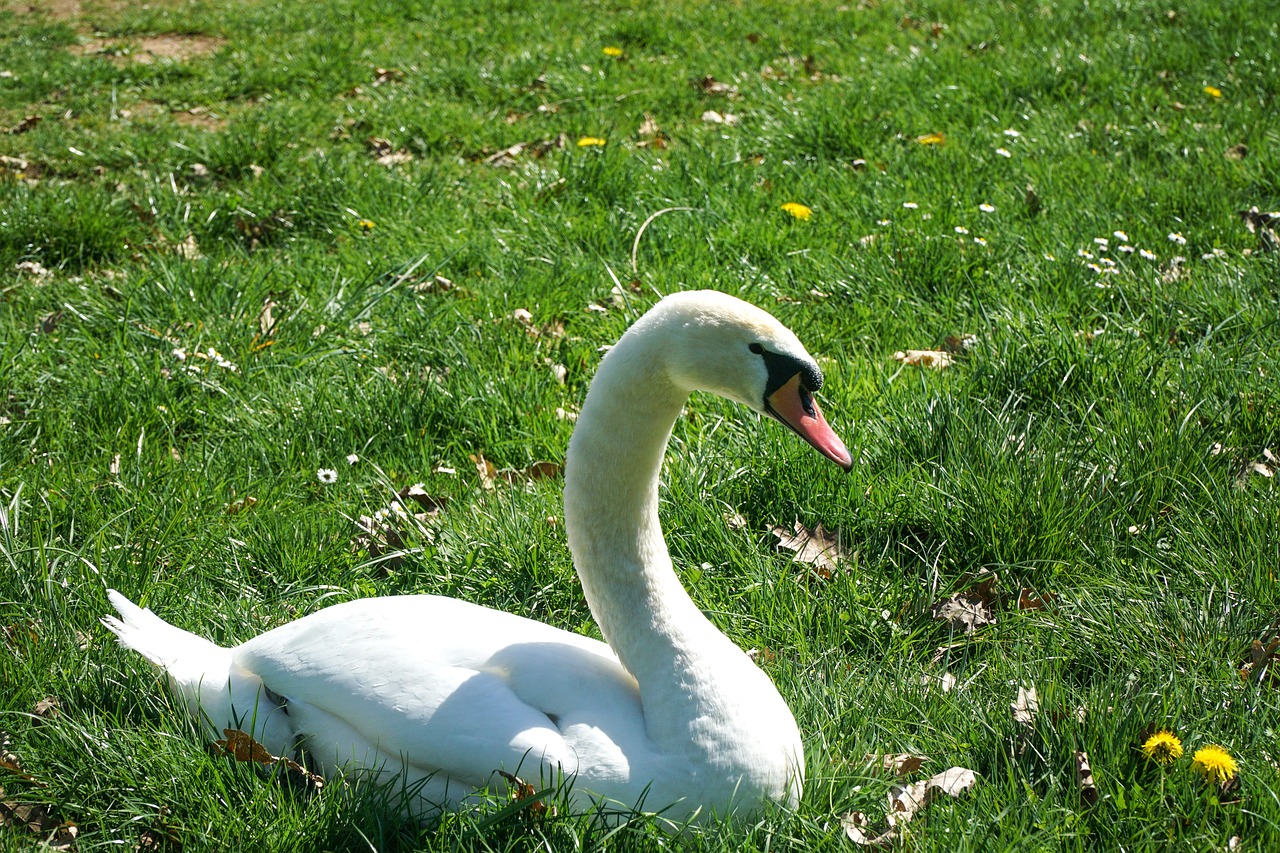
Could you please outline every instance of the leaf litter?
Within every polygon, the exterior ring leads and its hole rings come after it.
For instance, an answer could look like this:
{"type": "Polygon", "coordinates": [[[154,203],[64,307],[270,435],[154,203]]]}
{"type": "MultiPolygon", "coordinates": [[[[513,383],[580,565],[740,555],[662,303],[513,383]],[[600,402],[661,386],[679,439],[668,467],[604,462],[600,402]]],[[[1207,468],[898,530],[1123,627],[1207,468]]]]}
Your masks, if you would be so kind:
{"type": "Polygon", "coordinates": [[[770,531],[778,540],[777,547],[794,553],[793,562],[809,564],[818,576],[825,580],[830,579],[839,569],[839,562],[850,555],[842,548],[840,532],[829,533],[821,522],[811,529],[797,520],[790,531],[780,526],[770,526],[770,531]]]}
{"type": "Polygon", "coordinates": [[[977,784],[977,775],[973,770],[961,767],[951,767],[926,779],[905,785],[893,785],[888,794],[888,806],[885,818],[887,829],[875,831],[865,813],[858,810],[841,816],[841,825],[849,839],[861,847],[883,847],[891,845],[905,836],[907,825],[940,795],[956,798],[977,784]]]}

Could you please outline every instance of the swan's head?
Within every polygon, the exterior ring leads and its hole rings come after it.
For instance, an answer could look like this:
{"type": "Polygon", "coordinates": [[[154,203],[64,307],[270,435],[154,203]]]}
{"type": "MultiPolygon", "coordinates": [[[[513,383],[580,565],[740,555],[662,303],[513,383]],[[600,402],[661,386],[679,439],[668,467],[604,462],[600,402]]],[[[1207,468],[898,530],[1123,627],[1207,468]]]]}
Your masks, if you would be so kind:
{"type": "Polygon", "coordinates": [[[824,382],[821,369],[792,332],[769,313],[729,295],[713,291],[697,291],[671,295],[662,300],[638,326],[651,317],[664,329],[661,344],[670,378],[686,391],[701,390],[716,393],[784,424],[829,459],[848,471],[852,466],[851,454],[824,418],[813,396],[824,382]]]}

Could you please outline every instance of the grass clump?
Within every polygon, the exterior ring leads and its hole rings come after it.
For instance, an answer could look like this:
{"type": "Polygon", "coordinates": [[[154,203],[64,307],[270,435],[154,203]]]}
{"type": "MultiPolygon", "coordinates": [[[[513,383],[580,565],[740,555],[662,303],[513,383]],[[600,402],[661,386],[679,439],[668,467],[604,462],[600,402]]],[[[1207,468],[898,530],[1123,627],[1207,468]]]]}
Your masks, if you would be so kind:
{"type": "MultiPolygon", "coordinates": [[[[242,1],[131,6],[108,2],[0,9],[0,259],[0,729],[24,776],[0,770],[1,803],[32,802],[78,827],[77,846],[166,844],[188,850],[650,848],[666,840],[650,818],[615,829],[580,814],[531,820],[503,799],[427,828],[401,819],[397,793],[354,778],[308,794],[262,770],[211,755],[153,678],[98,625],[110,584],[180,625],[227,645],[346,598],[414,592],[455,595],[595,635],[565,547],[557,480],[484,490],[473,456],[514,471],[561,458],[599,352],[663,292],[709,286],[737,294],[774,312],[824,361],[823,408],[858,460],[845,477],[775,428],[717,400],[694,399],[676,430],[666,471],[664,517],[674,558],[697,603],[775,678],[806,735],[809,777],[800,810],[690,834],[692,849],[850,849],[840,818],[858,810],[879,821],[897,779],[867,768],[864,755],[928,755],[921,777],[955,765],[976,769],[980,782],[961,799],[936,799],[904,843],[917,849],[1225,849],[1233,836],[1260,850],[1277,844],[1275,642],[1280,409],[1275,236],[1245,227],[1240,210],[1278,210],[1275,17],[1259,3],[931,3],[616,6],[318,2],[294,7],[242,1]],[[445,508],[387,549],[360,526],[415,482],[445,508]],[[836,571],[793,563],[770,529],[840,530],[836,571]],[[901,365],[893,354],[908,349],[949,351],[956,363],[941,371],[901,365]],[[1163,764],[1143,748],[1160,729],[1179,740],[1184,755],[1163,764]],[[972,631],[938,614],[955,599],[989,616],[972,631]],[[1028,725],[1009,710],[1034,685],[1039,708],[1028,725]],[[1080,751],[1092,764],[1092,794],[1077,778],[1080,751]]],[[[32,834],[6,826],[0,849],[27,849],[32,834]]]]}

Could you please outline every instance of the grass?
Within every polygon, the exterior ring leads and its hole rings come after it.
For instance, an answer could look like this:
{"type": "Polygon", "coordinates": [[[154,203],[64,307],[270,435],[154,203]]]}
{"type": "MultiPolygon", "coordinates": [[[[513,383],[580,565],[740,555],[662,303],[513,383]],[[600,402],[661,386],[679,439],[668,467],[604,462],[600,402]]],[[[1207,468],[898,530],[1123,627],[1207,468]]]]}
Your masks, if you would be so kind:
{"type": "MultiPolygon", "coordinates": [[[[1274,19],[1262,2],[960,3],[591,4],[154,2],[145,6],[102,1],[0,10],[0,128],[37,123],[0,143],[0,474],[0,627],[0,724],[31,780],[3,774],[4,799],[42,803],[79,827],[78,850],[139,844],[193,850],[652,848],[663,840],[645,819],[612,831],[568,814],[530,827],[503,802],[426,828],[401,821],[385,790],[335,783],[316,796],[209,753],[136,656],[118,649],[98,622],[110,584],[180,625],[228,644],[348,597],[415,592],[453,594],[594,635],[563,541],[558,480],[483,490],[471,454],[512,470],[559,458],[598,356],[660,292],[715,286],[775,312],[825,361],[824,408],[859,462],[846,477],[778,429],[714,399],[696,398],[676,431],[665,476],[668,541],[694,597],[742,647],[756,647],[805,731],[810,776],[800,810],[687,838],[694,850],[849,849],[838,818],[855,809],[878,819],[893,780],[862,768],[863,754],[913,752],[979,772],[979,785],[910,825],[912,850],[1143,850],[1268,849],[1280,842],[1276,683],[1239,677],[1253,640],[1269,641],[1279,606],[1280,502],[1265,452],[1280,453],[1280,263],[1236,213],[1280,208],[1280,64],[1274,19]],[[416,481],[447,505],[391,562],[360,545],[357,522],[416,481]],[[965,637],[931,614],[985,568],[1004,594],[1054,595],[1046,610],[999,609],[995,623],[965,637]],[[848,559],[825,581],[774,549],[770,525],[839,527],[848,559]],[[1190,752],[1219,742],[1241,763],[1239,790],[1221,795],[1191,775],[1190,752]],[[949,370],[902,368],[892,354],[972,333],[978,343],[949,370]],[[1152,725],[1176,730],[1188,755],[1162,771],[1137,750],[1152,725]],[[1037,687],[1041,712],[1029,730],[1009,713],[1019,685],[1037,687]],[[565,141],[501,168],[484,159],[512,145],[557,140],[565,141]],[[1076,784],[1075,751],[1088,751],[1100,797],[1090,806],[1076,784]],[[641,145],[646,114],[660,127],[667,146],[641,145]],[[32,716],[46,695],[60,700],[56,717],[32,716]],[[790,201],[814,209],[807,222],[780,211],[790,201]],[[707,109],[738,117],[734,125],[703,122],[707,109]]],[[[28,849],[32,835],[4,828],[0,850],[28,849]]]]}

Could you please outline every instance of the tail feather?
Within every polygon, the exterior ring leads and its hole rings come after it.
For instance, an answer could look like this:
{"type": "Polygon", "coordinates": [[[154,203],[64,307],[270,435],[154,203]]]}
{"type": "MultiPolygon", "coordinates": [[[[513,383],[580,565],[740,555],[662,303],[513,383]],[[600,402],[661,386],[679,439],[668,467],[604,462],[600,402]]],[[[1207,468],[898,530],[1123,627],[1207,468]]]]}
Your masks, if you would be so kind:
{"type": "Polygon", "coordinates": [[[107,589],[107,596],[121,618],[108,615],[102,618],[103,624],[114,633],[122,646],[135,650],[166,675],[171,690],[196,720],[203,723],[207,734],[221,738],[224,727],[246,731],[275,754],[289,754],[296,744],[282,699],[269,691],[258,676],[235,664],[231,650],[168,623],[148,609],[140,607],[114,589],[107,589]]]}

